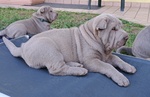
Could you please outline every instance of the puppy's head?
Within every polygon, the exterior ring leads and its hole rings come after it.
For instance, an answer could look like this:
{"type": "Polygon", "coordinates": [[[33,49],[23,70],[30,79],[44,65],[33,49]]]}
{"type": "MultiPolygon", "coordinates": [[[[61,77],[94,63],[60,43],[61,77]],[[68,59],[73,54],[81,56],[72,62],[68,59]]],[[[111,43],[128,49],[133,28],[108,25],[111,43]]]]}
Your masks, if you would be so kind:
{"type": "Polygon", "coordinates": [[[51,23],[57,18],[58,14],[58,13],[53,10],[50,6],[44,6],[40,7],[37,11],[35,15],[38,17],[45,19],[49,21],[49,23],[51,23]]]}
{"type": "Polygon", "coordinates": [[[98,35],[99,41],[100,42],[104,45],[104,46],[106,50],[107,51],[111,51],[111,50],[119,48],[119,47],[124,45],[126,42],[128,38],[128,36],[127,32],[125,32],[122,28],[122,23],[119,19],[112,15],[108,14],[103,14],[98,16],[94,19],[93,26],[94,31],[95,29],[94,33],[97,37],[98,35]]]}

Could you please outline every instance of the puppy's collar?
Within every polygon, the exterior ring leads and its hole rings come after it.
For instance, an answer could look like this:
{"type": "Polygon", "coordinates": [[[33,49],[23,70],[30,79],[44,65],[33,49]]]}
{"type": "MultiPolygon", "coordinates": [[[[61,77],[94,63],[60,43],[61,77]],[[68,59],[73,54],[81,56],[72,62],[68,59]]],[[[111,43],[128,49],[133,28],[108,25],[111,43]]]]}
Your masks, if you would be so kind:
{"type": "Polygon", "coordinates": [[[41,18],[37,18],[42,22],[43,22],[52,23],[47,20],[41,18]]]}

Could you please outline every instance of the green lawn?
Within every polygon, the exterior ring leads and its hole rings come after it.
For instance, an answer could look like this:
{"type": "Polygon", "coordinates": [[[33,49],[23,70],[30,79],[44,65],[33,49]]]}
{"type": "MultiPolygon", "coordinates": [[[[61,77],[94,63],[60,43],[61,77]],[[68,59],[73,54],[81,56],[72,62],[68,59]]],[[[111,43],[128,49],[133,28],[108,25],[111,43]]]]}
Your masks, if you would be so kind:
{"type": "MultiPolygon", "coordinates": [[[[59,11],[58,13],[59,15],[56,21],[52,23],[51,27],[54,28],[68,28],[76,26],[78,27],[79,25],[85,23],[83,22],[87,21],[92,18],[98,15],[98,14],[81,13],[67,12],[63,11],[59,11]]],[[[35,12],[35,10],[18,9],[12,8],[0,8],[0,29],[3,29],[9,25],[9,24],[18,20],[30,18],[33,12],[35,12]]],[[[124,20],[121,19],[122,23],[123,21],[124,26],[123,29],[129,33],[129,40],[128,40],[126,45],[130,47],[131,47],[134,40],[137,34],[140,30],[144,28],[145,27],[139,24],[137,24],[124,20]]]]}

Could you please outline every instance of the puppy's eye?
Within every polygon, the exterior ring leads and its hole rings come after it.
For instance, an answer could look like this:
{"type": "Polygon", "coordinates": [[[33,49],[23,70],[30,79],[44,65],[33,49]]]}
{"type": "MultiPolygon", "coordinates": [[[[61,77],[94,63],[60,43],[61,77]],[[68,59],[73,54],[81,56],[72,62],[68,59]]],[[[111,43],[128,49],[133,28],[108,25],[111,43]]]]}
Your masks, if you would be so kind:
{"type": "Polygon", "coordinates": [[[117,29],[115,27],[111,30],[117,31],[117,29]]]}
{"type": "Polygon", "coordinates": [[[97,28],[98,31],[101,31],[105,29],[97,28]]]}
{"type": "Polygon", "coordinates": [[[52,11],[53,10],[49,11],[52,12],[52,11]]]}

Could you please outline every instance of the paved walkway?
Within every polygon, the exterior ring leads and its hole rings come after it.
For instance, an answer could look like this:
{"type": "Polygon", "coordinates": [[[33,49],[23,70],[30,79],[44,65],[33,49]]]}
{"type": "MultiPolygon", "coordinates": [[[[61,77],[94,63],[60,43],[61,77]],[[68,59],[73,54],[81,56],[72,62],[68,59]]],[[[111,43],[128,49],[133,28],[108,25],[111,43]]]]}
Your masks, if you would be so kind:
{"type": "Polygon", "coordinates": [[[79,12],[94,13],[99,14],[104,13],[108,13],[113,14],[120,18],[130,21],[141,24],[146,26],[149,25],[150,25],[150,5],[146,7],[139,6],[131,7],[125,7],[125,9],[122,13],[120,10],[120,7],[118,6],[104,6],[100,8],[99,8],[96,6],[92,6],[92,9],[90,10],[87,9],[87,5],[70,5],[58,4],[60,5],[56,4],[52,4],[44,3],[45,4],[41,4],[33,6],[26,6],[14,5],[10,5],[0,4],[0,7],[9,7],[20,8],[33,9],[37,9],[41,6],[45,5],[49,5],[53,7],[55,11],[56,10],[67,11],[75,12],[79,12]]]}

